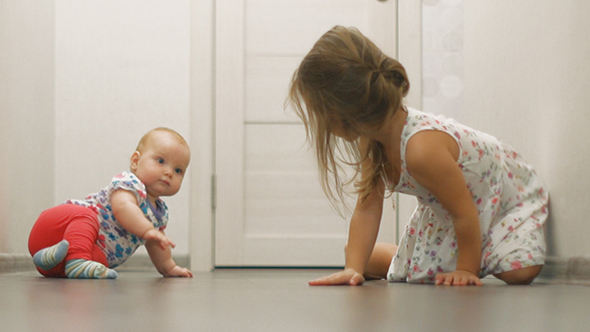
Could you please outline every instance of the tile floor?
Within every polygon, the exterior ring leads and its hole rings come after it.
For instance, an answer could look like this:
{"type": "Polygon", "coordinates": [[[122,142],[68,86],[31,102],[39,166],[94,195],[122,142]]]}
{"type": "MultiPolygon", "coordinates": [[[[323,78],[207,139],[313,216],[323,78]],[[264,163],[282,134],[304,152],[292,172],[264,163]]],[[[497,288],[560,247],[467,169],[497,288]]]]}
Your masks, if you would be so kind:
{"type": "Polygon", "coordinates": [[[72,280],[43,278],[35,272],[6,273],[0,274],[0,331],[307,331],[519,331],[590,331],[590,287],[537,282],[529,286],[507,286],[497,280],[485,278],[483,287],[447,287],[424,285],[390,284],[385,281],[371,281],[360,287],[309,287],[306,281],[333,271],[327,270],[301,269],[270,270],[258,269],[219,269],[209,273],[197,273],[193,279],[175,279],[161,278],[154,270],[122,270],[117,280],[72,280]]]}

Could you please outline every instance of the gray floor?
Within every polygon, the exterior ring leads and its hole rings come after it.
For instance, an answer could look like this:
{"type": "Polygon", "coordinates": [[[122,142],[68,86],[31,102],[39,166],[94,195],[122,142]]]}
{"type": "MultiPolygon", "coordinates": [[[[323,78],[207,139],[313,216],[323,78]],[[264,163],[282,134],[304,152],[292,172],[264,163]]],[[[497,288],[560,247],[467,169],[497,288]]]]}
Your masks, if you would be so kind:
{"type": "Polygon", "coordinates": [[[390,284],[384,281],[371,281],[360,287],[308,287],[306,281],[332,271],[316,270],[291,270],[223,269],[208,273],[198,273],[191,279],[174,279],[162,278],[154,271],[120,271],[118,279],[109,281],[52,279],[44,278],[34,272],[8,273],[0,274],[0,331],[285,331],[590,331],[590,287],[539,283],[528,286],[507,286],[494,279],[484,279],[484,287],[447,287],[424,285],[390,284]]]}

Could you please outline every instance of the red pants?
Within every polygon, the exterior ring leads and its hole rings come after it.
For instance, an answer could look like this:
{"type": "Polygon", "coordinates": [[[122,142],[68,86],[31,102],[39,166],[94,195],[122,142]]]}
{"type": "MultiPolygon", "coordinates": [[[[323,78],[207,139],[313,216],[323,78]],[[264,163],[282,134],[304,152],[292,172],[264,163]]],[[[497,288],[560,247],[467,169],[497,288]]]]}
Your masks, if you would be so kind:
{"type": "Polygon", "coordinates": [[[65,277],[65,264],[68,260],[75,259],[84,259],[98,262],[108,267],[108,263],[105,255],[97,244],[99,228],[97,214],[89,208],[70,204],[63,204],[43,211],[32,228],[29,238],[29,251],[32,256],[41,249],[55,245],[64,239],[69,242],[69,249],[66,258],[60,264],[48,271],[37,269],[41,274],[47,277],[65,277]]]}

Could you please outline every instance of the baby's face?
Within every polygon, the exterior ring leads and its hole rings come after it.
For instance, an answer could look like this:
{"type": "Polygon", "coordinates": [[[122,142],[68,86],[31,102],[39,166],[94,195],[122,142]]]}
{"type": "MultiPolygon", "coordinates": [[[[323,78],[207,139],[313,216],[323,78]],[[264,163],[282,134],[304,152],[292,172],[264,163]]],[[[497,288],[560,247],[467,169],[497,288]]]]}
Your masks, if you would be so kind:
{"type": "Polygon", "coordinates": [[[141,152],[136,151],[132,157],[131,164],[131,170],[146,186],[147,193],[152,202],[161,196],[171,196],[177,193],[180,188],[190,160],[190,151],[188,147],[177,139],[173,134],[163,131],[154,132],[141,152]]]}

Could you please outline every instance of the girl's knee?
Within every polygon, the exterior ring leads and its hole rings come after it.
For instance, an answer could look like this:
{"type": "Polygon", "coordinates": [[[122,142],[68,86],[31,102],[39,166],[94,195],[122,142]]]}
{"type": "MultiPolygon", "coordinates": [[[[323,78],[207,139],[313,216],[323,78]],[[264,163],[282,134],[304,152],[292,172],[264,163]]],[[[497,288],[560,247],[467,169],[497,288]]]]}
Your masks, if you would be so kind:
{"type": "Polygon", "coordinates": [[[501,273],[493,275],[504,282],[509,285],[527,285],[533,282],[534,279],[539,275],[543,265],[538,265],[511,271],[501,273]]]}

